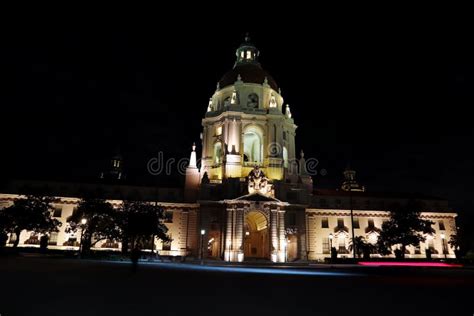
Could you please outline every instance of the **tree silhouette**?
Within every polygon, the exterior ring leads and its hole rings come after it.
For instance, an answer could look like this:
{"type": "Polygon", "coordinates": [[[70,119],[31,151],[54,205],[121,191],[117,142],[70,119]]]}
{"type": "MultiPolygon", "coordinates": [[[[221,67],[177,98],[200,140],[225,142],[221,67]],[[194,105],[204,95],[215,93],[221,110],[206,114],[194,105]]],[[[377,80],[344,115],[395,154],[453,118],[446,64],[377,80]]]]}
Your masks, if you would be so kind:
{"type": "Polygon", "coordinates": [[[363,236],[356,236],[352,241],[352,238],[349,244],[349,249],[351,252],[355,243],[356,252],[358,259],[362,256],[366,259],[370,258],[370,254],[374,252],[376,248],[376,246],[369,242],[367,242],[363,236]]]}
{"type": "Polygon", "coordinates": [[[405,258],[406,247],[411,245],[415,246],[425,241],[425,235],[435,233],[432,227],[433,222],[421,218],[420,213],[422,209],[422,204],[417,201],[412,200],[403,205],[398,204],[393,206],[392,211],[390,211],[390,219],[382,225],[382,230],[380,234],[378,244],[380,254],[386,254],[391,253],[391,247],[396,245],[400,247],[397,252],[401,258],[405,258]]]}
{"type": "Polygon", "coordinates": [[[168,229],[163,222],[165,218],[165,210],[159,205],[152,203],[137,201],[124,201],[120,212],[117,218],[117,222],[121,232],[123,252],[127,252],[129,243],[132,249],[139,243],[143,244],[148,242],[156,237],[164,241],[170,241],[170,238],[167,234],[168,229]]]}
{"type": "Polygon", "coordinates": [[[17,237],[12,247],[17,247],[20,239],[19,236],[23,230],[31,231],[38,233],[57,232],[61,224],[58,220],[53,218],[52,215],[53,209],[51,203],[55,201],[55,199],[51,197],[35,195],[28,195],[24,198],[17,198],[11,206],[2,210],[0,217],[0,226],[2,226],[3,232],[14,233],[17,237]]]}
{"type": "Polygon", "coordinates": [[[67,220],[70,226],[65,230],[68,232],[75,232],[82,228],[82,248],[83,252],[87,252],[97,243],[105,239],[117,239],[120,235],[120,230],[116,223],[117,212],[110,203],[100,198],[88,197],[81,200],[71,216],[67,220]],[[86,219],[86,225],[81,224],[82,219],[86,219]]]}

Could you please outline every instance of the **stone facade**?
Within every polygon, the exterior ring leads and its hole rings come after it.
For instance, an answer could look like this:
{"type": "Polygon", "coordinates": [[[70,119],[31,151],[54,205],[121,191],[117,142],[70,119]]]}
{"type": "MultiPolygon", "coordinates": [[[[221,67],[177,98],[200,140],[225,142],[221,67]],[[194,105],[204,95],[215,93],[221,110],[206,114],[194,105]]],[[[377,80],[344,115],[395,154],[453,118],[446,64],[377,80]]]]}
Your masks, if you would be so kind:
{"type": "MultiPolygon", "coordinates": [[[[356,182],[354,170],[345,170],[341,188],[334,190],[314,189],[312,179],[307,169],[303,151],[297,161],[295,137],[297,126],[276,82],[259,64],[259,50],[247,39],[236,51],[236,62],[233,68],[222,77],[209,101],[202,123],[201,166],[197,162],[197,153],[193,147],[183,189],[105,185],[91,189],[102,189],[105,198],[117,207],[126,198],[157,202],[172,214],[166,224],[173,241],[165,245],[155,239],[155,247],[161,255],[202,257],[230,261],[241,261],[260,259],[281,262],[300,260],[322,260],[329,256],[331,245],[337,249],[339,257],[352,257],[349,250],[352,228],[350,211],[353,210],[355,235],[375,243],[384,220],[388,219],[390,208],[395,204],[402,204],[415,198],[425,206],[422,217],[433,221],[435,233],[418,247],[409,247],[407,256],[412,258],[425,257],[425,249],[431,249],[434,258],[454,257],[454,252],[446,242],[456,233],[455,214],[448,206],[445,200],[421,196],[372,193],[356,182]]],[[[78,249],[78,236],[66,234],[67,221],[79,200],[79,193],[85,185],[49,183],[48,189],[58,200],[55,214],[63,224],[59,233],[51,238],[51,248],[64,249],[78,249]]],[[[0,208],[9,206],[22,193],[10,188],[0,195],[0,208]]],[[[20,246],[37,247],[39,238],[26,231],[20,234],[20,246]]],[[[106,241],[96,244],[95,249],[120,250],[120,241],[106,241]]],[[[114,172],[111,176],[122,179],[121,160],[113,158],[114,172]]],[[[10,244],[15,236],[10,236],[10,244]]]]}

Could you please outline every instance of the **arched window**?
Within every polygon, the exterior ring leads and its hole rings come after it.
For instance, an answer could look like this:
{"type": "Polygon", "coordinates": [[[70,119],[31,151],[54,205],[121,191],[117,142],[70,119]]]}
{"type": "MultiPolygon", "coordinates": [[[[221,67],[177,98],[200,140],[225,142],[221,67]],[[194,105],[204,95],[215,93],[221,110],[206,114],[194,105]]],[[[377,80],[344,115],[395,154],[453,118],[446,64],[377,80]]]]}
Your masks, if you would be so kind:
{"type": "Polygon", "coordinates": [[[222,151],[222,146],[221,142],[216,142],[214,145],[214,162],[217,164],[221,163],[222,151]]]}
{"type": "Polygon", "coordinates": [[[263,137],[262,133],[260,129],[254,126],[250,126],[244,130],[243,142],[244,144],[244,160],[247,159],[249,163],[255,163],[260,164],[263,160],[263,137]]]}
{"type": "Polygon", "coordinates": [[[247,107],[252,108],[258,108],[259,106],[259,99],[257,94],[253,93],[248,95],[247,107]]]}

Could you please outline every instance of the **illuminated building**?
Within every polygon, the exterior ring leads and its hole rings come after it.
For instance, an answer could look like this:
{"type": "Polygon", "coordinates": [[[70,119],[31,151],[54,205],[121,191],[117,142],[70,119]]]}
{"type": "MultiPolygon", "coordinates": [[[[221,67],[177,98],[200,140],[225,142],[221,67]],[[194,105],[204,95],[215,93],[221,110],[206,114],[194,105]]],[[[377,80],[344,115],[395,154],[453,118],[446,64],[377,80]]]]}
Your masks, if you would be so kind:
{"type": "MultiPolygon", "coordinates": [[[[330,245],[336,248],[339,257],[350,257],[349,245],[352,231],[350,213],[353,209],[355,236],[362,236],[371,243],[376,243],[383,223],[388,218],[391,205],[398,203],[403,204],[414,198],[421,201],[426,208],[421,217],[434,221],[435,233],[417,247],[408,247],[406,256],[412,258],[425,257],[425,250],[430,248],[433,258],[454,257],[454,250],[445,242],[456,232],[455,213],[448,206],[446,201],[428,197],[373,193],[357,183],[355,171],[348,169],[344,171],[344,178],[341,188],[333,190],[314,189],[310,171],[307,167],[303,151],[297,158],[295,138],[297,129],[289,105],[285,103],[279,85],[262,67],[259,61],[259,52],[247,36],[245,41],[236,51],[236,61],[233,68],[222,77],[208,103],[203,106],[201,157],[199,165],[195,144],[193,145],[189,165],[185,173],[185,187],[179,190],[151,187],[136,187],[123,184],[100,184],[100,188],[111,203],[117,206],[125,199],[134,196],[147,201],[157,201],[168,211],[167,224],[172,240],[169,244],[155,240],[155,247],[161,255],[198,257],[203,241],[204,257],[228,261],[244,261],[257,258],[277,262],[300,260],[322,260],[330,255],[330,245]]],[[[50,191],[59,198],[54,216],[63,222],[60,232],[50,236],[50,248],[76,249],[78,245],[77,236],[66,233],[67,219],[72,213],[79,200],[80,185],[50,183],[50,191]]],[[[112,171],[100,177],[123,180],[121,155],[112,158],[112,171]]],[[[32,233],[24,231],[20,236],[20,246],[38,246],[39,238],[32,233]]],[[[7,207],[19,194],[12,187],[0,196],[0,207],[7,207]]],[[[120,241],[107,241],[96,244],[97,249],[120,249],[120,241]]],[[[10,234],[8,244],[18,237],[10,234]]]]}

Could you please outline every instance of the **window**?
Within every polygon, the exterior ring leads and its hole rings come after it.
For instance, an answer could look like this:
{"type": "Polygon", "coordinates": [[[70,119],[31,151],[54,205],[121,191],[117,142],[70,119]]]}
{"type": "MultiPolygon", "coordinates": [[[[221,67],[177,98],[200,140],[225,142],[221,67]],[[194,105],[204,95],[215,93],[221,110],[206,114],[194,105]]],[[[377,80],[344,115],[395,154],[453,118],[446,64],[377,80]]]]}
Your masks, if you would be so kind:
{"type": "Polygon", "coordinates": [[[17,235],[15,233],[11,233],[10,236],[10,238],[9,243],[12,244],[17,240],[17,235]]]}
{"type": "Polygon", "coordinates": [[[244,59],[245,55],[244,51],[241,51],[241,58],[244,59]]]}
{"type": "Polygon", "coordinates": [[[217,128],[216,126],[216,136],[218,136],[222,135],[222,126],[218,126],[217,128]]]}
{"type": "Polygon", "coordinates": [[[284,168],[288,168],[288,151],[286,147],[284,145],[283,148],[283,154],[284,168]]]}
{"type": "Polygon", "coordinates": [[[428,242],[428,247],[433,254],[434,252],[434,241],[433,239],[429,239],[428,242]]]}
{"type": "Polygon", "coordinates": [[[356,229],[360,228],[359,220],[358,218],[354,218],[353,221],[354,228],[356,229]]]}
{"type": "Polygon", "coordinates": [[[173,212],[171,211],[165,211],[165,223],[173,223],[173,212]]]}
{"type": "Polygon", "coordinates": [[[325,228],[329,228],[328,219],[328,217],[324,217],[323,219],[322,217],[322,223],[321,221],[322,225],[321,223],[322,226],[320,227],[325,228]]]}
{"type": "Polygon", "coordinates": [[[60,207],[55,207],[53,213],[53,217],[58,218],[60,218],[62,215],[62,208],[60,207]]]}
{"type": "Polygon", "coordinates": [[[283,135],[283,140],[286,140],[286,133],[284,130],[283,135]]]}
{"type": "Polygon", "coordinates": [[[419,243],[415,246],[415,250],[414,253],[417,254],[421,254],[421,250],[420,243],[419,243]]]}
{"type": "Polygon", "coordinates": [[[272,95],[270,100],[269,107],[272,108],[276,108],[277,106],[277,104],[276,99],[274,95],[272,95]]]}
{"type": "Polygon", "coordinates": [[[430,236],[429,235],[427,239],[428,245],[428,249],[431,250],[431,253],[434,253],[434,242],[432,237],[430,236]]]}
{"type": "Polygon", "coordinates": [[[251,51],[247,51],[247,59],[252,59],[252,52],[251,51]]]}
{"type": "Polygon", "coordinates": [[[368,227],[370,228],[374,228],[375,227],[374,222],[374,220],[372,219],[368,219],[368,227]]]}
{"type": "Polygon", "coordinates": [[[244,148],[244,155],[246,155],[249,163],[261,163],[263,159],[263,141],[262,133],[259,128],[254,126],[249,126],[245,131],[243,136],[244,148]]]}
{"type": "Polygon", "coordinates": [[[447,243],[446,239],[442,239],[442,244],[443,254],[449,254],[448,246],[447,243]]]}
{"type": "Polygon", "coordinates": [[[230,100],[230,104],[234,105],[238,103],[238,96],[236,91],[233,91],[232,96],[230,100]]]}
{"type": "Polygon", "coordinates": [[[445,221],[441,220],[439,222],[439,229],[441,230],[445,230],[445,227],[444,222],[445,221]]]}
{"type": "Polygon", "coordinates": [[[48,244],[51,245],[57,245],[58,233],[59,232],[51,232],[51,233],[49,237],[48,244]]]}
{"type": "Polygon", "coordinates": [[[340,228],[344,228],[344,219],[342,218],[338,218],[337,221],[337,227],[340,228]]]}
{"type": "MultiPolygon", "coordinates": [[[[165,241],[167,242],[162,242],[162,250],[166,251],[170,251],[171,249],[171,241],[169,241],[165,241]]],[[[171,240],[171,234],[169,235],[170,239],[171,240]]]]}
{"type": "Polygon", "coordinates": [[[253,93],[251,94],[249,94],[247,102],[247,107],[252,108],[258,108],[259,103],[259,99],[257,94],[253,93]]]}
{"type": "Polygon", "coordinates": [[[339,253],[343,254],[348,253],[346,246],[346,242],[344,237],[339,237],[338,240],[338,247],[339,245],[338,253],[339,253]]]}
{"type": "Polygon", "coordinates": [[[218,142],[214,144],[214,161],[217,165],[218,164],[221,162],[222,150],[222,146],[220,142],[218,142]]]}
{"type": "Polygon", "coordinates": [[[323,254],[329,254],[330,252],[330,245],[329,238],[323,238],[322,241],[323,245],[322,243],[323,254]]]}

